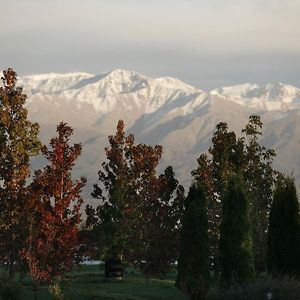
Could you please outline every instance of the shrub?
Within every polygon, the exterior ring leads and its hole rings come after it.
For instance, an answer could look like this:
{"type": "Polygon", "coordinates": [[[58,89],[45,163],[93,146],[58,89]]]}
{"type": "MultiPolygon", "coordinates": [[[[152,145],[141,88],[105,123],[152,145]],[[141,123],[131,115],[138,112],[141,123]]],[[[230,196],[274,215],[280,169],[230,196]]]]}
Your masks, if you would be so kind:
{"type": "Polygon", "coordinates": [[[50,294],[52,295],[52,299],[55,300],[65,300],[64,294],[63,293],[61,289],[61,287],[59,283],[55,283],[54,285],[50,286],[50,294]]]}
{"type": "Polygon", "coordinates": [[[23,299],[22,292],[20,285],[17,283],[12,281],[12,280],[5,276],[4,276],[0,278],[0,300],[21,300],[23,299]]]}
{"type": "Polygon", "coordinates": [[[285,277],[287,278],[276,279],[272,280],[271,278],[259,279],[255,280],[250,284],[244,287],[232,288],[226,290],[212,289],[208,296],[208,300],[266,300],[266,292],[271,291],[273,296],[272,299],[275,300],[300,300],[300,281],[295,279],[285,277]]]}

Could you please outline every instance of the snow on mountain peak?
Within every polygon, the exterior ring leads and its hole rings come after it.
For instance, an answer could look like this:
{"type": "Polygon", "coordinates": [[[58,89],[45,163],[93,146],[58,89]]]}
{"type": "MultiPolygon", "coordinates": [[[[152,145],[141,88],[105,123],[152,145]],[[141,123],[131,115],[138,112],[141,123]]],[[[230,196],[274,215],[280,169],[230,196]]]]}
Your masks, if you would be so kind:
{"type": "Polygon", "coordinates": [[[87,73],[81,73],[67,73],[63,74],[57,73],[50,73],[31,75],[26,76],[19,78],[18,84],[24,87],[26,94],[31,95],[36,93],[40,93],[49,94],[56,93],[66,89],[70,87],[79,81],[92,77],[94,75],[87,73]]]}
{"type": "Polygon", "coordinates": [[[203,92],[203,91],[197,88],[183,82],[173,77],[165,76],[167,77],[161,77],[154,80],[159,84],[163,85],[166,87],[173,89],[179,89],[185,90],[192,93],[196,93],[203,92]]]}
{"type": "MultiPolygon", "coordinates": [[[[201,94],[207,94],[201,90],[172,77],[168,77],[153,78],[142,75],[136,72],[122,69],[118,69],[98,75],[86,73],[71,73],[63,74],[51,73],[25,76],[21,78],[19,82],[24,88],[30,99],[34,94],[41,99],[51,99],[52,95],[66,101],[81,104],[85,103],[90,104],[94,107],[96,111],[103,114],[113,110],[117,105],[128,105],[131,107],[143,107],[147,112],[151,113],[166,104],[170,106],[171,102],[176,100],[177,102],[184,101],[190,97],[196,97],[201,94]]],[[[209,95],[227,99],[243,106],[248,107],[257,111],[270,111],[275,110],[286,111],[294,109],[300,109],[300,89],[293,86],[281,83],[269,84],[262,86],[252,83],[245,83],[245,84],[223,87],[211,91],[209,95]]]]}
{"type": "Polygon", "coordinates": [[[248,83],[240,85],[224,87],[217,89],[211,91],[210,94],[233,101],[241,105],[249,107],[254,109],[267,111],[278,110],[285,111],[293,109],[300,109],[300,89],[290,85],[284,84],[279,82],[274,84],[270,83],[264,86],[260,86],[255,84],[248,83]]]}
{"type": "Polygon", "coordinates": [[[41,99],[47,98],[50,101],[54,97],[73,103],[78,103],[80,105],[84,103],[92,105],[97,112],[104,114],[113,110],[116,106],[128,105],[131,107],[144,107],[145,111],[152,112],[166,104],[190,95],[202,93],[202,91],[171,77],[164,77],[156,79],[144,76],[136,72],[120,69],[98,75],[94,75],[85,73],[54,74],[56,73],[27,76],[21,78],[21,83],[25,88],[25,92],[30,96],[35,95],[41,99]]]}

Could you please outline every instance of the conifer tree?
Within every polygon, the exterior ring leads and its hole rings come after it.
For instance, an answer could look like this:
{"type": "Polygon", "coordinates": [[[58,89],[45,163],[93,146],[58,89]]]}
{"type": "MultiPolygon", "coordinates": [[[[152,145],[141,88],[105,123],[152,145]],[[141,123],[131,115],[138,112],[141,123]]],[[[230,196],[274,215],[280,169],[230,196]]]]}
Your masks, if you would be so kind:
{"type": "Polygon", "coordinates": [[[228,125],[224,122],[220,122],[216,127],[212,140],[212,145],[209,149],[209,153],[212,155],[210,160],[206,154],[201,155],[198,160],[198,168],[191,173],[197,181],[201,183],[206,190],[206,195],[208,202],[208,213],[209,235],[210,262],[211,268],[214,272],[215,277],[218,277],[219,271],[219,247],[220,225],[222,218],[222,198],[228,179],[233,174],[243,165],[242,161],[243,157],[243,139],[236,139],[236,134],[232,131],[228,131],[228,125]]]}
{"type": "Polygon", "coordinates": [[[283,276],[300,277],[300,222],[299,205],[294,180],[288,177],[278,184],[274,192],[274,196],[270,214],[269,228],[268,233],[268,272],[274,276],[283,276]]]}
{"type": "Polygon", "coordinates": [[[250,229],[248,200],[244,191],[242,179],[237,175],[230,178],[223,199],[223,216],[220,231],[220,239],[219,243],[221,274],[221,285],[223,288],[227,288],[233,285],[243,285],[253,278],[254,272],[251,232],[250,229]]]}
{"type": "Polygon", "coordinates": [[[9,68],[3,72],[2,81],[2,86],[0,86],[0,258],[8,267],[9,275],[13,276],[16,267],[20,267],[22,260],[20,254],[20,250],[24,247],[23,243],[26,239],[27,235],[27,227],[25,214],[26,194],[26,181],[30,175],[29,164],[31,157],[38,154],[41,146],[38,137],[39,127],[37,123],[30,122],[27,117],[28,113],[25,107],[26,97],[21,88],[16,86],[17,79],[17,75],[14,70],[9,68]]]}
{"type": "Polygon", "coordinates": [[[204,190],[199,183],[194,183],[190,188],[188,195],[185,201],[185,208],[182,227],[180,247],[180,252],[178,260],[178,273],[176,281],[176,287],[189,297],[192,300],[205,299],[209,288],[209,260],[208,237],[208,229],[207,202],[204,190]]]}
{"type": "Polygon", "coordinates": [[[266,258],[268,218],[270,209],[273,188],[274,184],[282,175],[273,169],[272,164],[275,154],[274,150],[266,148],[260,144],[258,140],[261,134],[262,124],[261,120],[259,116],[250,116],[248,122],[242,132],[246,136],[237,138],[234,132],[228,131],[227,123],[221,122],[217,125],[212,141],[212,145],[209,150],[210,157],[203,153],[198,160],[198,167],[192,173],[196,181],[202,182],[207,190],[207,194],[209,211],[209,235],[211,266],[217,276],[219,272],[218,261],[219,263],[219,247],[220,225],[222,218],[222,196],[229,178],[236,174],[243,174],[245,185],[244,187],[247,193],[249,201],[249,213],[252,226],[253,248],[255,267],[257,271],[264,271],[266,267],[266,258]]]}

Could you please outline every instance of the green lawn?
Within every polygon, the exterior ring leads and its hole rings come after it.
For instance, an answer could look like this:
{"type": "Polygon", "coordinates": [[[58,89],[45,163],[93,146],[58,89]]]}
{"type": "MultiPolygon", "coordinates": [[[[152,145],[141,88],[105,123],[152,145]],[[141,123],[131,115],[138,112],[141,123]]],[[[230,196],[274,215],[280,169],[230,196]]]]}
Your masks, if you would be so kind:
{"type": "MultiPolygon", "coordinates": [[[[103,271],[97,266],[83,266],[81,270],[70,273],[67,281],[63,283],[62,287],[67,300],[101,300],[99,299],[112,300],[116,299],[121,300],[163,299],[174,300],[186,299],[174,286],[175,274],[171,274],[165,279],[153,279],[146,281],[142,274],[132,270],[127,273],[122,281],[114,282],[105,282],[103,279],[103,271]]],[[[29,300],[33,299],[33,294],[29,279],[24,281],[24,300],[29,300]]],[[[50,300],[49,292],[45,285],[38,293],[38,300],[50,300]]]]}

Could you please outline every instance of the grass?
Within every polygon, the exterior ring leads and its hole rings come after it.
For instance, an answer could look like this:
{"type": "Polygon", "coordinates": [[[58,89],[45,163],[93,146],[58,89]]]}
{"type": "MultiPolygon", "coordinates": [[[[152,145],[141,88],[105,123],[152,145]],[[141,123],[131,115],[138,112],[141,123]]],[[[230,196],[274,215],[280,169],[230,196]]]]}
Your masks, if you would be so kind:
{"type": "Polygon", "coordinates": [[[268,291],[272,292],[272,299],[277,300],[300,300],[300,280],[289,278],[272,279],[267,277],[265,278],[259,278],[254,281],[247,286],[243,288],[233,288],[229,290],[225,291],[221,291],[216,288],[211,290],[208,297],[208,300],[267,300],[266,294],[268,291]]]}
{"type": "MultiPolygon", "coordinates": [[[[131,269],[125,275],[122,281],[107,282],[103,280],[104,275],[103,269],[98,266],[82,266],[81,270],[76,269],[69,273],[66,280],[62,284],[62,289],[65,296],[64,300],[165,300],[188,300],[174,287],[175,276],[175,272],[171,273],[164,279],[154,279],[146,280],[141,273],[131,269]]],[[[232,289],[225,291],[220,291],[217,287],[215,283],[212,283],[210,291],[206,300],[266,300],[266,291],[271,290],[276,300],[300,300],[300,280],[290,279],[292,278],[272,279],[267,277],[263,277],[256,280],[244,288],[232,289]]],[[[33,300],[34,296],[30,278],[25,278],[22,290],[23,295],[22,300],[33,300]]],[[[52,300],[49,291],[49,287],[45,285],[40,287],[38,294],[38,300],[52,300]]],[[[13,299],[19,300],[19,297],[13,299]]],[[[10,297],[6,299],[12,300],[10,297]]]]}
{"type": "MultiPolygon", "coordinates": [[[[165,279],[154,279],[146,280],[140,272],[133,271],[129,271],[124,277],[123,281],[109,282],[105,282],[103,279],[103,271],[97,266],[83,266],[80,271],[75,270],[68,274],[68,279],[62,283],[62,287],[66,300],[133,300],[161,300],[165,299],[180,300],[187,299],[174,287],[175,274],[171,274],[165,279]]],[[[23,291],[24,295],[24,300],[33,300],[33,295],[30,280],[27,278],[24,282],[24,287],[23,291]]],[[[51,300],[49,290],[47,286],[42,286],[38,293],[38,300],[51,300]]]]}

